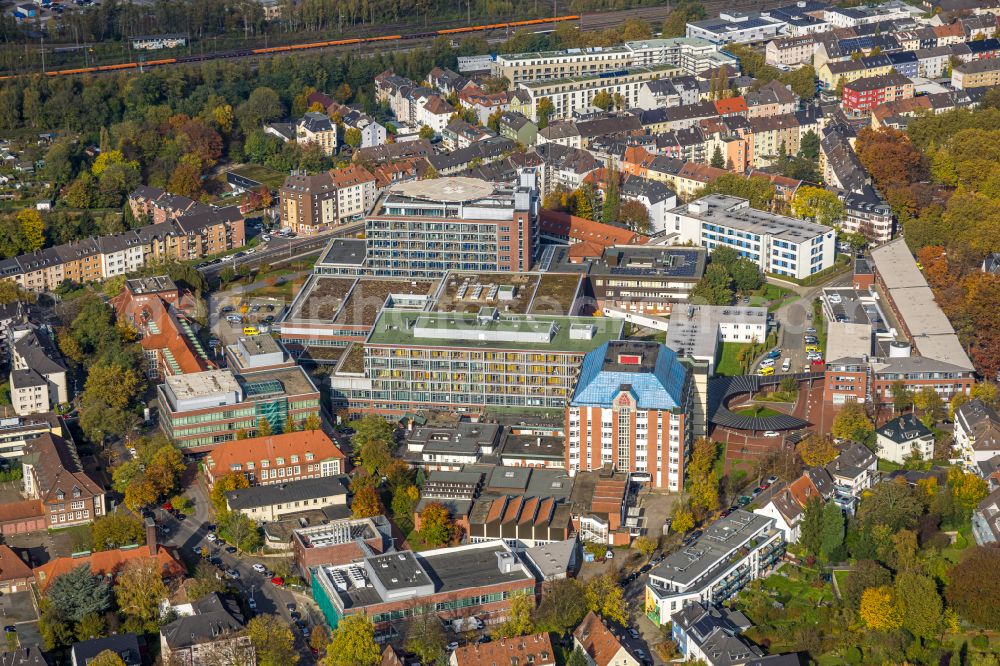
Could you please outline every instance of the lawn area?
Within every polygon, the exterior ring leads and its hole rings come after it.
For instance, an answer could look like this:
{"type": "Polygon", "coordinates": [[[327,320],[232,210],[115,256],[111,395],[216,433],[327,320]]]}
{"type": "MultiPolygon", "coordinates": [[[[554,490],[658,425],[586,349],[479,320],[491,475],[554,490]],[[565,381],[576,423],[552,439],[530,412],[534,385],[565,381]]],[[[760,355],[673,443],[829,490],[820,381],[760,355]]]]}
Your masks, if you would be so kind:
{"type": "Polygon", "coordinates": [[[237,174],[264,184],[273,189],[279,189],[283,184],[287,174],[283,173],[262,165],[254,164],[246,164],[231,170],[237,174]]]}
{"type": "Polygon", "coordinates": [[[742,409],[735,412],[736,414],[751,417],[755,417],[760,418],[779,415],[783,413],[765,406],[757,406],[750,408],[742,409]]]}
{"type": "Polygon", "coordinates": [[[818,626],[831,627],[833,623],[837,608],[831,584],[821,581],[815,572],[786,563],[780,570],[744,589],[736,598],[736,607],[744,613],[755,626],[747,631],[747,637],[759,644],[767,644],[769,653],[793,652],[799,650],[799,641],[802,633],[818,626]]]}
{"type": "Polygon", "coordinates": [[[837,582],[838,588],[842,592],[848,576],[851,571],[845,570],[838,570],[833,572],[834,578],[835,576],[837,582]]]}
{"type": "Polygon", "coordinates": [[[745,343],[723,342],[719,361],[716,368],[716,375],[733,376],[744,374],[744,370],[739,361],[739,355],[742,350],[748,349],[753,345],[750,343],[745,343]]]}

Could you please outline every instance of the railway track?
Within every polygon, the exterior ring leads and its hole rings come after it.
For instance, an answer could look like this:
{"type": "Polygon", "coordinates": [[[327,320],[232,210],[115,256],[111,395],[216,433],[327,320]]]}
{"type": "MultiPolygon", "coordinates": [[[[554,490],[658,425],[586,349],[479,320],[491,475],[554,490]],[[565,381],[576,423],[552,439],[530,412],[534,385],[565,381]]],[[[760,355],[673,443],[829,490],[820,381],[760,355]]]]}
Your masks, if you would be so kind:
{"type": "MultiPolygon", "coordinates": [[[[625,20],[632,18],[642,19],[655,25],[666,18],[672,10],[669,5],[639,8],[583,15],[564,15],[549,18],[502,22],[481,25],[450,28],[406,34],[388,34],[306,42],[259,48],[243,48],[144,61],[140,60],[78,68],[51,70],[43,73],[48,77],[74,76],[126,71],[141,71],[150,68],[232,59],[257,58],[306,51],[332,49],[382,50],[388,48],[395,50],[410,50],[438,37],[459,37],[475,34],[484,34],[493,41],[499,41],[500,37],[518,30],[550,31],[559,23],[574,22],[581,31],[594,31],[617,27],[625,20]]],[[[738,8],[746,10],[760,10],[788,3],[781,0],[751,0],[747,2],[737,2],[738,8]]],[[[709,15],[733,8],[733,0],[708,0],[703,3],[709,15]]],[[[0,80],[14,79],[32,74],[13,73],[0,76],[0,80]]]]}

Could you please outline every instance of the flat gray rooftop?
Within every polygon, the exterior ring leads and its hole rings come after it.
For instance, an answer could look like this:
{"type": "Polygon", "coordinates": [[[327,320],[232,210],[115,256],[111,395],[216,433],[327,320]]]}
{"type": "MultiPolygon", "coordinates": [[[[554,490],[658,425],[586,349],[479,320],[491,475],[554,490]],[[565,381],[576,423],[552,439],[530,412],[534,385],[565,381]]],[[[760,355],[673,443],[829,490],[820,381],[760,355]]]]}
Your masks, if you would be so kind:
{"type": "Polygon", "coordinates": [[[688,585],[716,566],[722,564],[727,564],[731,554],[759,530],[771,522],[770,518],[738,509],[728,516],[717,520],[705,529],[704,534],[692,544],[669,555],[656,567],[650,572],[650,576],[663,578],[682,585],[688,585]]]}

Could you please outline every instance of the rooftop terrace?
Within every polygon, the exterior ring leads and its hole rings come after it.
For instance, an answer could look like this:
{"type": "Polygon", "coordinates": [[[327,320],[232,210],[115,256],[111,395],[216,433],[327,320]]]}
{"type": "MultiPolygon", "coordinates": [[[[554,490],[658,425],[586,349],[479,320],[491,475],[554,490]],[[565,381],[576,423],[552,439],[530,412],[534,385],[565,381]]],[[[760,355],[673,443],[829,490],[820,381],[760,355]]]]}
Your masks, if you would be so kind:
{"type": "Polygon", "coordinates": [[[621,338],[624,321],[599,318],[522,315],[485,317],[479,314],[457,313],[426,313],[397,310],[384,310],[380,316],[368,341],[368,345],[408,346],[412,345],[434,347],[491,349],[534,350],[545,352],[585,353],[607,341],[621,338]]]}

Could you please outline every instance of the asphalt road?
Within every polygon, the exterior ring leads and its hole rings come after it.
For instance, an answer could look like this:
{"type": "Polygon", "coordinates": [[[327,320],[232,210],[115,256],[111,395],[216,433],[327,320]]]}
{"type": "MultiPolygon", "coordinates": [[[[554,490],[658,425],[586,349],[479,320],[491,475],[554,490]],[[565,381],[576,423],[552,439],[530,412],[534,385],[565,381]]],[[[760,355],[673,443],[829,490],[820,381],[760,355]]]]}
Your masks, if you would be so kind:
{"type": "Polygon", "coordinates": [[[790,299],[775,312],[775,319],[779,323],[781,332],[779,345],[782,349],[782,358],[776,362],[776,371],[780,372],[782,359],[791,358],[790,372],[800,372],[807,369],[803,337],[806,329],[812,326],[812,303],[821,293],[824,288],[848,286],[852,285],[852,274],[849,272],[836,276],[829,281],[819,285],[798,291],[799,297],[795,299],[790,299]]]}
{"type": "Polygon", "coordinates": [[[332,238],[352,237],[364,230],[364,221],[344,226],[328,232],[308,237],[284,238],[272,236],[270,240],[261,244],[250,254],[231,260],[200,267],[198,270],[208,278],[218,274],[228,266],[235,268],[245,265],[251,267],[274,263],[304,254],[321,251],[332,238]]]}
{"type": "Polygon", "coordinates": [[[296,647],[300,657],[299,663],[309,665],[316,663],[316,658],[309,649],[308,642],[294,623],[286,604],[294,603],[296,609],[311,628],[320,618],[318,613],[302,595],[297,595],[285,587],[278,587],[267,578],[253,570],[252,565],[258,562],[263,563],[265,567],[273,567],[273,558],[258,558],[225,552],[224,548],[209,542],[206,537],[209,532],[205,525],[211,524],[210,504],[203,482],[198,478],[184,494],[191,499],[194,507],[194,514],[179,522],[161,510],[156,510],[158,523],[170,530],[169,536],[161,537],[166,544],[174,547],[186,562],[196,562],[201,559],[199,552],[202,547],[207,547],[212,555],[221,558],[224,570],[233,569],[239,573],[239,579],[230,582],[244,599],[253,597],[257,606],[257,614],[275,614],[291,627],[296,639],[296,647]]]}

